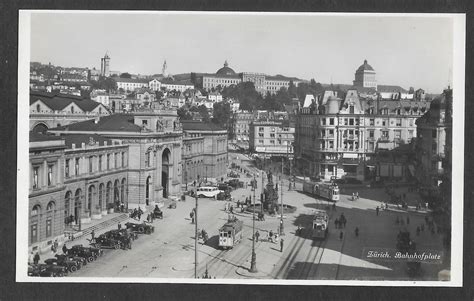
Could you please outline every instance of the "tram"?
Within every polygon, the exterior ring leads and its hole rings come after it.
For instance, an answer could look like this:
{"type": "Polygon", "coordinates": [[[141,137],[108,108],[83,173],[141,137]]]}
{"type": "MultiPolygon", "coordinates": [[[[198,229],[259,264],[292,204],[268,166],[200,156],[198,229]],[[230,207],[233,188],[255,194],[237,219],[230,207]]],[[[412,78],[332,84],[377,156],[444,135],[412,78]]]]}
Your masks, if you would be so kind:
{"type": "Polygon", "coordinates": [[[328,226],[329,218],[327,212],[323,210],[317,210],[313,218],[312,225],[312,238],[315,239],[325,239],[328,235],[328,226]]]}
{"type": "Polygon", "coordinates": [[[309,194],[319,197],[324,198],[331,201],[337,202],[340,198],[338,185],[336,183],[318,182],[320,183],[312,182],[304,182],[303,185],[303,191],[309,194]]]}
{"type": "Polygon", "coordinates": [[[218,246],[222,249],[227,249],[232,248],[238,243],[242,240],[242,234],[243,222],[234,217],[233,219],[229,219],[219,230],[219,242],[218,246]]]}

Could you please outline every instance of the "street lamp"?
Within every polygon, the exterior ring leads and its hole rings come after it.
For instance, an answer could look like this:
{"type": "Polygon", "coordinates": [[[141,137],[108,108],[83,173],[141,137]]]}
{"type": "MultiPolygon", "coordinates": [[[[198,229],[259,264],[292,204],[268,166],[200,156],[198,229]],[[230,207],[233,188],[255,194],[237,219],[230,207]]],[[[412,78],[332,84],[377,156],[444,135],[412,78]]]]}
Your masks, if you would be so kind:
{"type": "Polygon", "coordinates": [[[281,178],[281,190],[280,188],[281,194],[281,207],[280,224],[280,236],[286,235],[284,233],[283,216],[283,157],[282,159],[282,174],[280,180],[281,178]]]}
{"type": "Polygon", "coordinates": [[[196,193],[195,200],[195,211],[194,215],[195,221],[195,279],[199,278],[198,277],[197,275],[198,259],[198,218],[198,197],[196,193]]]}
{"type": "Polygon", "coordinates": [[[256,183],[255,176],[254,174],[254,178],[253,185],[254,186],[253,193],[253,208],[252,212],[253,212],[252,216],[253,220],[252,227],[252,251],[251,264],[250,271],[251,273],[255,273],[259,271],[257,270],[256,266],[256,262],[255,243],[255,196],[256,183]]]}

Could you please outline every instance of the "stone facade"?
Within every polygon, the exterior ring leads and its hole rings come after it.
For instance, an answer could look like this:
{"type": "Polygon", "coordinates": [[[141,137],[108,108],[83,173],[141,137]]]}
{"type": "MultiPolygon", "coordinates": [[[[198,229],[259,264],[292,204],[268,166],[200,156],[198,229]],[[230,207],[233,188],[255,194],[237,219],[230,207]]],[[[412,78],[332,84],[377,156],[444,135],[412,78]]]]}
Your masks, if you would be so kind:
{"type": "Polygon", "coordinates": [[[416,127],[415,122],[427,109],[430,103],[418,101],[384,101],[368,99],[360,99],[356,90],[349,90],[344,99],[338,98],[332,92],[328,98],[319,98],[315,104],[306,108],[301,108],[296,118],[295,151],[298,166],[302,172],[313,177],[329,179],[333,177],[354,177],[362,180],[371,174],[375,175],[376,164],[370,161],[375,158],[376,150],[391,150],[403,144],[410,143],[412,139],[416,137],[416,127]]]}
{"type": "Polygon", "coordinates": [[[288,122],[270,121],[253,121],[250,126],[250,132],[249,149],[253,152],[270,156],[286,156],[293,157],[293,148],[295,128],[289,126],[288,122]]]}

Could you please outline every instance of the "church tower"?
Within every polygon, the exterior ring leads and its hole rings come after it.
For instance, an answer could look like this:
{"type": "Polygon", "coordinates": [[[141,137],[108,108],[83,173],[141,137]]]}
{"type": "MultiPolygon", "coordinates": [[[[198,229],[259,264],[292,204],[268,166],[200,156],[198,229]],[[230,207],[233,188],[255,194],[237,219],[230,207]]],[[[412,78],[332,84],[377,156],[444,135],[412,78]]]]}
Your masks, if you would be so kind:
{"type": "Polygon", "coordinates": [[[166,78],[168,77],[167,70],[167,64],[166,60],[165,60],[162,67],[162,75],[165,79],[166,78]]]}
{"type": "Polygon", "coordinates": [[[101,57],[101,76],[103,76],[108,77],[110,74],[110,58],[108,54],[108,52],[107,51],[105,55],[102,59],[101,57]]]}

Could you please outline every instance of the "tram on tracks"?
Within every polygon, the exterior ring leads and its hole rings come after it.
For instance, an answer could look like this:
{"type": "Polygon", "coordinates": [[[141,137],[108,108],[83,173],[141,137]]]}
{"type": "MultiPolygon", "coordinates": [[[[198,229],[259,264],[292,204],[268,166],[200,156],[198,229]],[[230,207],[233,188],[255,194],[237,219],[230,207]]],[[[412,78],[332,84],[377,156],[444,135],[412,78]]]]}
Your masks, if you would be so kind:
{"type": "Polygon", "coordinates": [[[242,236],[243,222],[234,217],[228,220],[219,230],[219,242],[218,246],[222,249],[228,249],[232,248],[242,240],[242,236]]]}
{"type": "Polygon", "coordinates": [[[315,239],[323,239],[327,238],[328,235],[329,217],[326,211],[322,210],[316,210],[312,223],[312,238],[315,239]]]}
{"type": "Polygon", "coordinates": [[[303,185],[303,192],[305,192],[311,195],[318,197],[324,198],[328,200],[336,202],[339,201],[340,197],[339,188],[337,184],[336,183],[318,182],[304,182],[303,185]]]}

